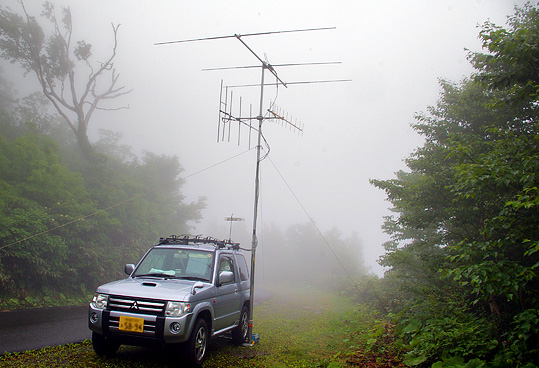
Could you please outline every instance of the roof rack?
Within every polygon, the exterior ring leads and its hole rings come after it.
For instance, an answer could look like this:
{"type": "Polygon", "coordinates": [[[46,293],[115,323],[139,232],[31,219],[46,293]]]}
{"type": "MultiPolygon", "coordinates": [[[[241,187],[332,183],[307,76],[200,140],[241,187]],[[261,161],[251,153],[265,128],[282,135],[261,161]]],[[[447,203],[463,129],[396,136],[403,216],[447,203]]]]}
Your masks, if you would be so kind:
{"type": "Polygon", "coordinates": [[[226,239],[224,240],[219,240],[215,238],[211,237],[203,237],[199,235],[193,235],[184,234],[180,235],[171,235],[167,237],[160,237],[156,245],[178,244],[182,245],[195,244],[209,244],[213,245],[217,248],[229,248],[237,250],[240,249],[240,243],[236,243],[226,239]]]}

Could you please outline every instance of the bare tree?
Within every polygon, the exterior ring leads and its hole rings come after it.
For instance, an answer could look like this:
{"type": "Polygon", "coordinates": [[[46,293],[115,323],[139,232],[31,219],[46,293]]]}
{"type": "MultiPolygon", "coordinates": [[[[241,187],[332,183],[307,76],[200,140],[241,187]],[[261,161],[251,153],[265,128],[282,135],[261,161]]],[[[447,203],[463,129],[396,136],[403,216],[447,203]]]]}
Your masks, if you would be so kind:
{"type": "Polygon", "coordinates": [[[58,20],[55,7],[49,2],[44,2],[41,16],[51,23],[53,31],[47,36],[35,17],[28,13],[23,1],[19,1],[22,11],[22,15],[12,12],[10,8],[0,8],[0,57],[14,64],[18,63],[26,72],[35,74],[44,94],[73,131],[85,157],[92,158],[94,151],[87,134],[89,122],[95,110],[100,109],[101,101],[114,99],[130,92],[118,84],[119,75],[113,67],[117,49],[117,37],[119,25],[112,24],[114,44],[109,57],[104,62],[94,63],[90,61],[92,45],[83,41],[77,41],[75,47],[72,40],[72,22],[70,8],[61,8],[62,19],[58,20]],[[76,78],[76,66],[82,63],[86,65],[87,71],[80,84],[76,78]]]}

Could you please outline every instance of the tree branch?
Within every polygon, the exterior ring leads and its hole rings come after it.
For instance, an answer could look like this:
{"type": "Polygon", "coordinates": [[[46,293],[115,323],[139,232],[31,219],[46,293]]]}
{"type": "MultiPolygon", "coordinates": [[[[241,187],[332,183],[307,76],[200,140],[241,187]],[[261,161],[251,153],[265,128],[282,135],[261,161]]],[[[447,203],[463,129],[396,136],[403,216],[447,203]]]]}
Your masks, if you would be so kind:
{"type": "Polygon", "coordinates": [[[7,45],[1,57],[14,63],[18,63],[28,73],[35,74],[45,96],[64,119],[76,136],[81,148],[87,156],[91,156],[91,146],[88,141],[87,130],[90,119],[96,109],[107,110],[117,110],[125,108],[100,108],[99,104],[104,100],[114,99],[130,92],[126,90],[124,86],[117,86],[119,78],[115,71],[113,62],[117,54],[119,25],[111,24],[114,44],[109,56],[104,62],[93,65],[89,61],[91,45],[82,41],[73,49],[73,29],[70,8],[62,8],[62,18],[58,20],[54,6],[48,3],[44,5],[42,16],[52,23],[52,31],[47,37],[38,22],[28,12],[22,0],[17,0],[21,6],[23,14],[19,15],[8,10],[3,10],[0,14],[2,19],[0,34],[0,39],[7,45]],[[89,69],[88,79],[82,88],[77,89],[75,65],[75,60],[73,56],[84,62],[89,69]],[[98,79],[107,73],[111,73],[111,78],[108,86],[104,86],[104,92],[98,94],[98,79]]]}

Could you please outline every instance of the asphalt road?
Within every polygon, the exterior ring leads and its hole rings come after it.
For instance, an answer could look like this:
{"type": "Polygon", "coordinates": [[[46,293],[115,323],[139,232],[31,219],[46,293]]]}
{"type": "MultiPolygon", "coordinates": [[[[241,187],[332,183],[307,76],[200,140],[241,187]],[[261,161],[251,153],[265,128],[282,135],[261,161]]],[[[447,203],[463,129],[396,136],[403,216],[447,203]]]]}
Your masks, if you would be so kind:
{"type": "Polygon", "coordinates": [[[48,346],[53,346],[77,342],[80,342],[91,337],[91,333],[89,329],[87,320],[88,306],[47,308],[23,310],[4,312],[0,312],[0,353],[22,351],[38,349],[48,346]]]}
{"type": "MultiPolygon", "coordinates": [[[[69,307],[46,308],[0,312],[0,355],[9,352],[17,352],[38,349],[49,346],[55,346],[79,342],[91,338],[91,332],[88,327],[87,315],[88,311],[88,305],[69,307]]],[[[271,293],[259,288],[255,294],[255,306],[271,298],[271,293]]]]}

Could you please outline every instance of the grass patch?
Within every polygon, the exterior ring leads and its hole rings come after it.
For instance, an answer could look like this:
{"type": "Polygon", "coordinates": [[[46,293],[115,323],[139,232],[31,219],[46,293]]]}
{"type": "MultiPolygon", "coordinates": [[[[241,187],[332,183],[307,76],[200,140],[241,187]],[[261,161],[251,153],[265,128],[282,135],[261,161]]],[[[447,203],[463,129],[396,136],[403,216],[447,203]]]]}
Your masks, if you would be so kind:
{"type": "MultiPolygon", "coordinates": [[[[358,366],[367,367],[399,366],[398,359],[394,359],[398,354],[391,350],[392,341],[387,340],[388,333],[386,324],[376,320],[376,315],[347,297],[308,287],[295,287],[287,286],[273,289],[274,295],[272,299],[256,307],[254,317],[254,332],[261,335],[261,341],[253,347],[235,347],[225,338],[214,339],[210,344],[210,351],[204,367],[325,367],[333,368],[358,366]],[[393,365],[385,365],[389,358],[393,365]]],[[[78,344],[74,344],[0,356],[0,367],[167,367],[178,366],[178,356],[175,352],[136,347],[122,346],[114,357],[100,358],[95,355],[89,341],[78,344]]]]}

